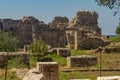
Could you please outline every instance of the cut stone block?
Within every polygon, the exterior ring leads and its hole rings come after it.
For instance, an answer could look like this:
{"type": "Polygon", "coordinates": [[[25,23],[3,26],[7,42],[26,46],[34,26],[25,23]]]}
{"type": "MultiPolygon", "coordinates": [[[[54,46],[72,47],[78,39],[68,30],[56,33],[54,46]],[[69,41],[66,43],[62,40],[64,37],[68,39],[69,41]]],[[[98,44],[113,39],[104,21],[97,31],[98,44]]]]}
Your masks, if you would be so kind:
{"type": "Polygon", "coordinates": [[[107,76],[105,77],[97,77],[97,80],[120,80],[120,76],[107,76]]]}
{"type": "Polygon", "coordinates": [[[66,57],[71,55],[70,50],[66,48],[55,48],[51,49],[51,52],[57,54],[57,55],[62,57],[66,57]]]}
{"type": "Polygon", "coordinates": [[[80,56],[75,56],[67,57],[67,66],[70,67],[82,67],[93,66],[97,64],[97,57],[90,56],[86,55],[82,55],[80,56]]]}
{"type": "Polygon", "coordinates": [[[59,80],[59,67],[58,62],[38,62],[37,65],[37,71],[44,74],[48,79],[49,80],[59,80]]]}

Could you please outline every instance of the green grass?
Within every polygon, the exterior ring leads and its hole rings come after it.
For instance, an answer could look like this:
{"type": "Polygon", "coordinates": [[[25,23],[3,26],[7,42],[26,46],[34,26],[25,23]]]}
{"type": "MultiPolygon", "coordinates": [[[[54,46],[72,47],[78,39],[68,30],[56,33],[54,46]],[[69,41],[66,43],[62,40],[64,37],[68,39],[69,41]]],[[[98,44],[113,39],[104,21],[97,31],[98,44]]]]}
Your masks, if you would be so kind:
{"type": "MultiPolygon", "coordinates": [[[[52,62],[58,62],[60,66],[66,66],[67,61],[66,58],[61,57],[55,54],[53,54],[52,53],[45,56],[39,57],[38,58],[40,62],[44,62],[45,61],[45,62],[51,62],[52,61],[52,62]],[[49,60],[44,60],[44,59],[49,58],[49,59],[52,59],[50,61],[49,60]],[[44,60],[44,61],[43,60],[44,60]]],[[[30,59],[30,65],[32,69],[34,67],[36,66],[36,64],[38,61],[37,61],[37,57],[33,57],[32,55],[30,59]]]]}
{"type": "Polygon", "coordinates": [[[84,55],[86,54],[86,51],[84,50],[72,50],[71,52],[71,56],[84,55]]]}
{"type": "Polygon", "coordinates": [[[21,58],[13,58],[10,60],[8,60],[8,69],[15,68],[27,68],[27,66],[19,59],[21,58]]]}
{"type": "Polygon", "coordinates": [[[63,80],[76,79],[87,79],[96,80],[96,76],[97,78],[96,74],[95,76],[93,75],[89,75],[85,73],[77,72],[64,72],[60,71],[59,74],[59,80],[63,80]]]}
{"type": "Polygon", "coordinates": [[[66,58],[61,57],[55,54],[48,54],[46,57],[52,58],[53,62],[58,62],[60,66],[66,66],[67,61],[66,58]]]}

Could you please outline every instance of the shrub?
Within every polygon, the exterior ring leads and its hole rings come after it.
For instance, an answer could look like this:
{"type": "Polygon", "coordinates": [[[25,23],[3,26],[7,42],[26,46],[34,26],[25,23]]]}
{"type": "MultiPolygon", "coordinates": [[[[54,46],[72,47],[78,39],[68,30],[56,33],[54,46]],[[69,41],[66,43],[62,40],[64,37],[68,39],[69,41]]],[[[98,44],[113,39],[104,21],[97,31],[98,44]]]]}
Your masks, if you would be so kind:
{"type": "Polygon", "coordinates": [[[40,40],[34,40],[30,45],[30,52],[33,54],[38,54],[36,55],[40,54],[38,55],[43,55],[44,53],[47,49],[46,45],[45,45],[44,41],[40,40]]]}
{"type": "Polygon", "coordinates": [[[18,47],[18,41],[15,37],[11,37],[9,34],[9,33],[1,31],[0,32],[0,51],[5,51],[10,52],[17,51],[18,47]]]}
{"type": "Polygon", "coordinates": [[[40,61],[40,58],[44,56],[44,54],[47,50],[47,48],[44,42],[45,41],[39,40],[34,40],[30,45],[30,49],[29,49],[31,54],[30,59],[30,67],[35,67],[36,63],[36,62],[40,61]]]}

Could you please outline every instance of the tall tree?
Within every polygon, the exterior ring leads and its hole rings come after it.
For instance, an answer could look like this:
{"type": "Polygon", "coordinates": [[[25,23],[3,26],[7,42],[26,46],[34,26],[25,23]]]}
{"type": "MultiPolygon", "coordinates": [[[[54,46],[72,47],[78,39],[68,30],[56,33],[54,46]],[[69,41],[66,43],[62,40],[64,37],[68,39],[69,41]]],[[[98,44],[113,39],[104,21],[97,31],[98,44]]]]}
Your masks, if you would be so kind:
{"type": "Polygon", "coordinates": [[[9,34],[9,33],[1,31],[0,32],[0,51],[3,52],[3,51],[8,52],[12,52],[17,51],[18,47],[18,46],[17,43],[18,45],[18,41],[15,37],[11,37],[9,34]]]}
{"type": "Polygon", "coordinates": [[[114,15],[115,15],[119,12],[120,8],[120,0],[96,0],[94,1],[98,3],[98,5],[103,6],[104,6],[110,9],[114,9],[115,11],[114,10],[114,15]]]}
{"type": "Polygon", "coordinates": [[[1,31],[0,32],[0,52],[4,52],[2,51],[7,52],[7,57],[6,55],[7,59],[6,57],[6,63],[5,61],[6,65],[5,78],[5,80],[7,80],[7,72],[8,60],[8,56],[9,52],[12,52],[17,51],[18,47],[17,46],[18,40],[15,38],[10,36],[9,33],[1,31]]]}
{"type": "Polygon", "coordinates": [[[117,27],[115,32],[117,33],[115,34],[120,34],[120,22],[119,25],[117,27]]]}

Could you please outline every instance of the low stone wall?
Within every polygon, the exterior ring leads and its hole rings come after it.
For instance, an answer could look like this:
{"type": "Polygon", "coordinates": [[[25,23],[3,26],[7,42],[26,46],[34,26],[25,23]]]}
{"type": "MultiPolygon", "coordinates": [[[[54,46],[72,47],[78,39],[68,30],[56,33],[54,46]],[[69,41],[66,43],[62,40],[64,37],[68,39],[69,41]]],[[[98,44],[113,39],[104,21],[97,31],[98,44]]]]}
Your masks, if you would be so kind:
{"type": "Polygon", "coordinates": [[[59,56],[64,57],[66,57],[71,55],[71,54],[70,50],[66,48],[53,48],[49,51],[56,54],[59,56]]]}
{"type": "Polygon", "coordinates": [[[90,56],[84,55],[80,55],[82,56],[75,56],[67,57],[67,66],[70,67],[82,67],[93,66],[97,64],[97,57],[90,56]]]}
{"type": "Polygon", "coordinates": [[[29,66],[29,56],[31,56],[27,53],[19,52],[8,52],[10,53],[6,52],[0,52],[0,67],[4,67],[5,65],[5,63],[7,59],[10,60],[14,58],[19,58],[21,61],[22,62],[26,65],[29,66]]]}
{"type": "Polygon", "coordinates": [[[120,76],[107,76],[105,77],[97,77],[97,80],[120,80],[120,76]]]}
{"type": "Polygon", "coordinates": [[[24,80],[59,80],[59,67],[58,62],[38,62],[37,65],[37,69],[32,69],[27,73],[23,79],[24,80]]]}

